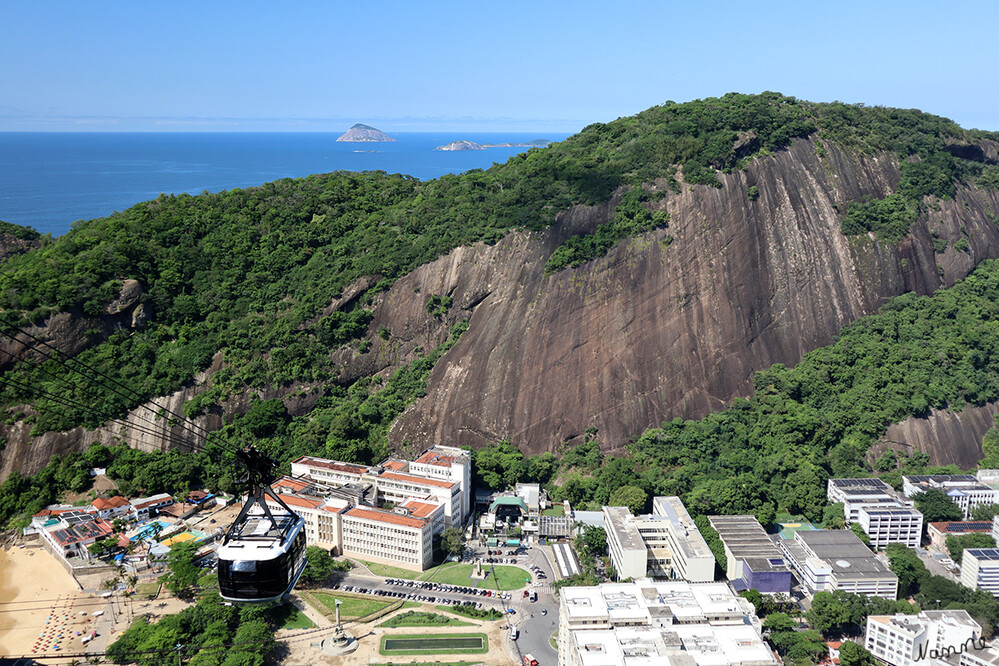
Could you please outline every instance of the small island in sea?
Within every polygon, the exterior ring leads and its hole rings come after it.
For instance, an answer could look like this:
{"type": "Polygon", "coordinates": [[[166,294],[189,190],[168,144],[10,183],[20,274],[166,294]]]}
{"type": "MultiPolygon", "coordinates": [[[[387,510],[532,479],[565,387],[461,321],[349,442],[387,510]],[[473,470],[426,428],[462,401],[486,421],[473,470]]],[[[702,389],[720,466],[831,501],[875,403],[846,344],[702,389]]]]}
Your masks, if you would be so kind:
{"type": "Polygon", "coordinates": [[[358,122],[347,131],[335,140],[339,142],[393,142],[397,140],[375,128],[358,122]]]}
{"type": "Polygon", "coordinates": [[[547,147],[552,142],[544,139],[539,139],[521,143],[513,143],[509,142],[494,144],[489,143],[485,144],[481,144],[466,140],[455,141],[445,145],[436,147],[435,150],[444,151],[456,151],[483,150],[489,148],[504,147],[547,147]]]}

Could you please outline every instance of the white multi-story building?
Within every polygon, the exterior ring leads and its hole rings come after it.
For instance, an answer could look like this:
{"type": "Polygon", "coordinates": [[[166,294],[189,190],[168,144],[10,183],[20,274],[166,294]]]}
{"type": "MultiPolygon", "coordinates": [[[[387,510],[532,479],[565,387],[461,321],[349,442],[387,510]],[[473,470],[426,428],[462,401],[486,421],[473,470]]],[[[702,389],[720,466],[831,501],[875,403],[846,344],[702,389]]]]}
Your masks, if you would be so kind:
{"type": "Polygon", "coordinates": [[[292,476],[306,478],[316,483],[331,487],[350,486],[363,489],[358,492],[363,496],[365,487],[374,488],[375,493],[362,503],[399,503],[408,498],[431,498],[445,505],[447,524],[463,525],[471,511],[471,491],[471,460],[469,452],[451,447],[432,447],[413,462],[395,459],[390,459],[371,467],[346,463],[307,456],[292,462],[292,476]]]}
{"type": "Polygon", "coordinates": [[[166,493],[161,493],[153,496],[142,498],[131,499],[132,511],[138,520],[144,520],[151,516],[155,515],[159,509],[170,505],[174,503],[172,496],[166,493]]]}
{"type": "Polygon", "coordinates": [[[650,666],[656,664],[672,664],[726,666],[774,666],[777,662],[773,653],[760,635],[759,621],[751,604],[739,597],[724,583],[691,583],[684,581],[653,582],[647,578],[627,583],[615,583],[589,587],[567,587],[560,590],[558,656],[559,666],[650,666]]]}
{"type": "MultiPolygon", "coordinates": [[[[304,519],[307,544],[321,547],[336,555],[343,554],[343,541],[340,515],[350,507],[349,501],[334,497],[323,498],[307,494],[312,488],[298,480],[284,477],[271,486],[292,510],[304,519]]],[[[282,509],[268,497],[266,501],[271,510],[282,509]]]]}
{"type": "Polygon", "coordinates": [[[903,501],[890,485],[877,478],[843,478],[839,479],[829,479],[827,483],[827,498],[830,503],[842,503],[844,507],[844,517],[847,523],[857,522],[859,518],[859,511],[866,506],[876,507],[884,505],[897,506],[902,505],[903,501]]]}
{"type": "Polygon", "coordinates": [[[901,543],[914,548],[919,546],[922,532],[922,514],[913,508],[914,502],[901,497],[884,480],[867,478],[829,479],[827,486],[827,497],[830,503],[843,503],[845,523],[859,523],[869,537],[873,546],[880,549],[891,543],[901,543]]]}
{"type": "Polygon", "coordinates": [[[960,651],[962,646],[968,647],[982,636],[982,627],[964,610],[944,610],[940,611],[925,611],[915,615],[868,616],[865,646],[878,660],[892,666],[912,666],[916,664],[945,664],[942,659],[937,663],[937,658],[960,651]]]}
{"type": "Polygon", "coordinates": [[[882,561],[850,530],[800,530],[795,532],[794,539],[777,539],[778,546],[802,583],[811,593],[840,590],[851,593],[895,599],[897,594],[898,579],[882,561]]]}
{"type": "Polygon", "coordinates": [[[999,503],[999,490],[983,483],[974,475],[915,475],[913,476],[903,476],[903,491],[906,497],[911,497],[930,489],[940,489],[959,506],[967,520],[976,506],[999,503]]]}
{"type": "Polygon", "coordinates": [[[698,582],[713,581],[715,561],[712,553],[678,497],[655,497],[653,503],[653,514],[634,517],[626,507],[603,507],[604,522],[608,540],[608,552],[620,579],[649,577],[672,579],[676,578],[698,582]]]}
{"type": "Polygon", "coordinates": [[[463,524],[471,514],[472,508],[473,494],[472,490],[471,455],[470,451],[454,447],[435,445],[427,450],[410,463],[408,470],[411,474],[448,481],[458,482],[462,496],[460,515],[461,519],[453,521],[463,524]]]}
{"type": "Polygon", "coordinates": [[[988,591],[995,596],[999,596],[999,548],[966,548],[963,552],[960,577],[961,584],[972,589],[980,589],[988,591]]]}
{"type": "Polygon", "coordinates": [[[388,511],[359,506],[350,508],[341,515],[344,554],[379,563],[388,564],[418,571],[425,570],[433,565],[433,545],[436,528],[443,532],[444,518],[442,505],[408,500],[392,511],[388,511]]]}
{"type": "Polygon", "coordinates": [[[999,545],[999,514],[993,517],[991,532],[991,535],[994,541],[999,545]]]}
{"type": "Polygon", "coordinates": [[[882,549],[891,543],[901,543],[911,548],[918,548],[920,544],[923,524],[923,517],[921,513],[913,508],[899,506],[885,507],[876,507],[864,506],[859,513],[858,522],[870,539],[871,546],[877,549],[882,549]]]}

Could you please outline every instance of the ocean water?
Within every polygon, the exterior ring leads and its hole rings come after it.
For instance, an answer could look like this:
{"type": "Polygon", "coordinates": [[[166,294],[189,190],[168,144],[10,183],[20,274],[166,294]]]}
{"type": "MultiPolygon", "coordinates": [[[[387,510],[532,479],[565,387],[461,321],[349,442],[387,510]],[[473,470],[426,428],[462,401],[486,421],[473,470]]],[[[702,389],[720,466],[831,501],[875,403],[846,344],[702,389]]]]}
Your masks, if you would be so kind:
{"type": "Polygon", "coordinates": [[[434,148],[463,138],[479,143],[525,142],[533,139],[563,140],[567,134],[477,133],[392,133],[397,142],[375,143],[336,143],[339,133],[0,133],[0,220],[31,227],[57,237],[68,231],[74,221],[101,217],[165,193],[217,191],[254,186],[285,177],[299,177],[338,170],[364,171],[375,170],[411,175],[424,180],[501,163],[527,148],[492,148],[480,151],[435,152],[434,148]]]}

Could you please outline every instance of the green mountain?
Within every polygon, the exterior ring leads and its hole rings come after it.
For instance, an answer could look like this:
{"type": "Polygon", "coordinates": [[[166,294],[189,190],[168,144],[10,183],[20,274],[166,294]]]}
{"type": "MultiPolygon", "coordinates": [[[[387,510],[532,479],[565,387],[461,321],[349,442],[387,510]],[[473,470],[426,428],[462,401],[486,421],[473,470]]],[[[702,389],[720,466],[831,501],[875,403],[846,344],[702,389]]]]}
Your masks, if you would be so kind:
{"type": "MultiPolygon", "coordinates": [[[[125,440],[155,448],[200,438],[137,407],[152,398],[239,442],[258,441],[285,459],[305,453],[362,460],[439,441],[479,446],[507,439],[526,453],[560,452],[598,439],[604,451],[621,452],[648,428],[704,416],[754,392],[754,374],[775,364],[793,365],[892,297],[952,286],[984,259],[999,257],[999,143],[995,134],[965,130],[945,119],[917,111],[806,102],[768,92],[664,105],[606,124],[593,124],[566,141],[515,156],[505,164],[426,182],[386,173],[333,173],[216,194],[164,196],[102,219],[82,223],[65,236],[5,261],[0,319],[36,335],[136,392],[110,392],[9,340],[3,341],[2,475],[44,468],[50,455],[85,450],[94,440],[112,445],[124,434],[111,418],[152,419],[143,432],[125,431],[125,440]]],[[[848,428],[813,446],[816,466],[845,437],[867,447],[890,422],[934,408],[993,400],[987,389],[934,393],[928,390],[908,408],[878,408],[861,440],[848,428]]]]}

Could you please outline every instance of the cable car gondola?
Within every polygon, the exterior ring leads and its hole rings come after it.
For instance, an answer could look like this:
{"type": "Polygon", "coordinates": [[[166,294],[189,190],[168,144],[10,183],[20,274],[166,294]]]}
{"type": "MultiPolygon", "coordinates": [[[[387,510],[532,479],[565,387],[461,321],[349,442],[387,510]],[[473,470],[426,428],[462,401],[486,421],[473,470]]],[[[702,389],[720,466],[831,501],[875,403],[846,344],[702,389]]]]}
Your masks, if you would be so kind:
{"type": "Polygon", "coordinates": [[[240,458],[247,468],[251,488],[242,510],[226,533],[217,551],[220,595],[226,603],[253,604],[286,601],[306,566],[306,541],[304,520],[288,507],[272,489],[264,483],[275,462],[251,447],[240,452],[240,458]],[[265,501],[268,496],[285,510],[272,511],[265,501]]]}

